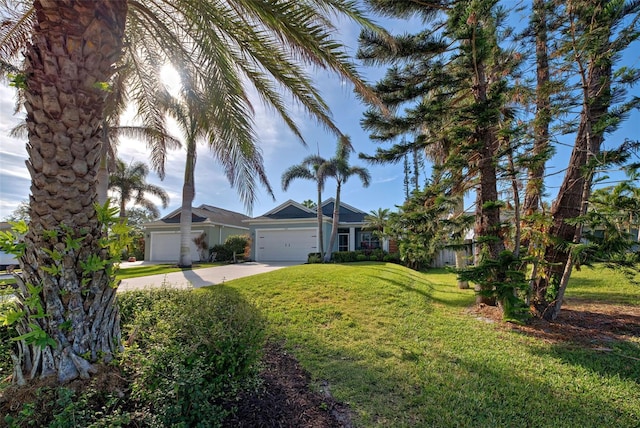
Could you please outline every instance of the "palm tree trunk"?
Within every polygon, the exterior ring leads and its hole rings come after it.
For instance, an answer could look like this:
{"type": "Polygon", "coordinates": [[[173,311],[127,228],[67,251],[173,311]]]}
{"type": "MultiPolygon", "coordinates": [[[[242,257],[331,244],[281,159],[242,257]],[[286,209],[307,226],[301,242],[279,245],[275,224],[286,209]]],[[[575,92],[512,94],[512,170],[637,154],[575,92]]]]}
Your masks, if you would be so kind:
{"type": "Polygon", "coordinates": [[[109,180],[108,161],[109,145],[108,136],[108,129],[104,120],[102,121],[101,138],[100,161],[98,172],[96,177],[97,187],[97,201],[99,205],[104,205],[107,201],[108,196],[109,180]]]}
{"type": "Polygon", "coordinates": [[[320,258],[324,259],[325,256],[324,251],[324,241],[323,224],[322,201],[322,188],[320,184],[318,184],[317,189],[317,213],[318,231],[318,235],[320,258]]]}
{"type": "Polygon", "coordinates": [[[122,219],[126,218],[126,204],[127,200],[123,194],[120,200],[119,217],[122,219]]]}
{"type": "Polygon", "coordinates": [[[31,176],[30,221],[29,230],[24,239],[26,250],[20,258],[22,277],[18,279],[19,303],[27,314],[16,327],[19,334],[44,334],[42,343],[25,340],[17,341],[17,348],[12,357],[16,365],[14,379],[18,382],[55,375],[61,383],[80,377],[87,378],[95,369],[93,363],[100,361],[109,362],[120,349],[120,330],[115,288],[106,266],[91,271],[81,266],[90,258],[109,259],[108,251],[98,243],[103,234],[94,207],[96,200],[96,176],[100,159],[100,123],[105,95],[94,83],[108,81],[120,54],[127,10],[127,1],[53,1],[34,0],[35,20],[32,43],[26,53],[27,88],[25,93],[29,144],[27,167],[31,176]]]}
{"type": "Polygon", "coordinates": [[[340,196],[341,190],[341,184],[339,180],[337,184],[336,197],[334,203],[334,207],[332,225],[332,230],[331,234],[328,248],[324,260],[326,262],[330,262],[337,235],[338,230],[339,216],[340,196]]]}
{"type": "Polygon", "coordinates": [[[180,220],[180,252],[178,264],[181,267],[192,267],[191,249],[192,209],[192,205],[195,195],[195,174],[196,152],[196,142],[191,137],[187,143],[187,151],[185,171],[180,220]]]}

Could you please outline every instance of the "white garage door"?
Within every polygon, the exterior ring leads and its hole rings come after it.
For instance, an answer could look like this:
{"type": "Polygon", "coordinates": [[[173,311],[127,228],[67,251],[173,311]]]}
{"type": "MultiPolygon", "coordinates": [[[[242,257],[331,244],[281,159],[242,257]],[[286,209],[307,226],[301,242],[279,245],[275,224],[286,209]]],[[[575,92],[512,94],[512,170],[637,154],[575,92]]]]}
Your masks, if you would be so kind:
{"type": "MultiPolygon", "coordinates": [[[[176,262],[179,260],[180,248],[180,233],[176,232],[151,232],[151,239],[150,261],[161,261],[176,262]]],[[[192,261],[198,261],[200,258],[198,251],[192,240],[191,243],[191,255],[192,261]]],[[[203,232],[199,231],[192,231],[192,239],[198,236],[203,232]]]]}
{"type": "Polygon", "coordinates": [[[281,230],[259,230],[256,232],[257,240],[257,246],[256,257],[257,261],[306,261],[309,253],[317,252],[317,233],[315,228],[309,228],[307,229],[281,230]]]}

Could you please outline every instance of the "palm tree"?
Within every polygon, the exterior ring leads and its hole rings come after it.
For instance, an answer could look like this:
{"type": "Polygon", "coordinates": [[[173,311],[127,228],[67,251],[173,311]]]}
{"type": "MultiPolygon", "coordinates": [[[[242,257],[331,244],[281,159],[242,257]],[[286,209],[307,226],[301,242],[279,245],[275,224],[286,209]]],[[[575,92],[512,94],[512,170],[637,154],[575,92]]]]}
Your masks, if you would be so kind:
{"type": "Polygon", "coordinates": [[[339,217],[340,197],[342,184],[346,183],[349,177],[355,175],[359,177],[362,182],[364,187],[368,187],[371,179],[368,170],[363,167],[349,166],[349,158],[350,154],[353,150],[349,137],[344,136],[339,139],[335,156],[321,166],[322,171],[321,174],[333,177],[336,181],[336,194],[333,213],[332,230],[328,248],[324,258],[325,263],[330,261],[338,230],[339,217]]]}
{"type": "Polygon", "coordinates": [[[317,213],[318,236],[320,257],[324,257],[324,236],[322,222],[323,222],[322,203],[322,193],[327,176],[325,175],[326,169],[323,167],[328,161],[318,155],[312,155],[304,158],[301,164],[292,166],[285,171],[282,176],[282,188],[285,192],[293,179],[304,179],[316,182],[317,196],[317,203],[314,205],[317,213]]]}
{"type": "Polygon", "coordinates": [[[380,239],[384,238],[385,234],[385,230],[387,226],[389,219],[390,213],[390,209],[386,208],[379,208],[376,210],[371,210],[369,214],[365,216],[365,229],[373,231],[371,232],[380,239]]]}
{"type": "MultiPolygon", "coordinates": [[[[209,95],[205,92],[198,92],[193,88],[183,88],[181,99],[168,98],[163,101],[164,108],[175,118],[185,137],[186,155],[180,219],[180,252],[178,265],[182,267],[192,266],[191,249],[192,204],[195,197],[195,170],[197,155],[197,145],[199,141],[205,141],[215,157],[221,164],[232,187],[236,187],[246,204],[250,205],[253,201],[257,178],[271,196],[273,193],[264,171],[262,155],[254,140],[245,141],[241,144],[235,144],[233,130],[226,132],[216,127],[216,122],[208,119],[216,114],[217,105],[213,100],[205,98],[209,95]]],[[[245,120],[244,127],[249,125],[245,118],[237,118],[238,122],[245,120]]]]}
{"type": "MultiPolygon", "coordinates": [[[[20,259],[23,273],[19,285],[20,302],[37,302],[46,316],[32,316],[29,310],[20,322],[21,335],[36,334],[46,339],[37,344],[26,340],[17,341],[15,380],[24,381],[22,373],[29,373],[29,380],[55,374],[60,382],[89,377],[99,359],[108,363],[121,347],[111,255],[102,246],[104,230],[94,204],[97,200],[96,176],[99,168],[105,100],[118,66],[126,58],[150,65],[155,69],[170,61],[180,72],[184,88],[196,90],[206,82],[209,126],[217,131],[209,144],[224,163],[231,182],[243,176],[233,169],[239,151],[256,141],[251,120],[252,110],[247,88],[251,86],[264,102],[275,109],[298,138],[303,137],[283,98],[289,96],[332,132],[341,135],[306,70],[309,64],[328,69],[354,84],[356,90],[369,100],[375,98],[358,76],[342,45],[332,37],[336,14],[375,29],[352,1],[260,2],[237,0],[222,2],[179,0],[60,2],[37,0],[3,0],[0,4],[4,20],[0,32],[0,59],[18,64],[24,52],[24,72],[13,81],[23,91],[29,142],[27,166],[32,179],[30,203],[31,224],[25,237],[26,251],[20,259]],[[83,269],[87,261],[101,259],[94,272],[83,269]],[[79,243],[69,248],[65,242],[79,243]]],[[[255,187],[239,187],[247,208],[251,208],[255,193],[255,187]]],[[[155,99],[143,105],[154,109],[155,99]]],[[[127,82],[149,83],[140,79],[127,82]]]]}
{"type": "Polygon", "coordinates": [[[306,199],[308,200],[304,200],[301,204],[306,207],[313,210],[317,208],[317,203],[310,199],[306,199]]]}
{"type": "Polygon", "coordinates": [[[149,194],[160,198],[163,208],[168,207],[169,197],[165,190],[158,186],[146,182],[146,178],[149,172],[149,169],[146,164],[140,161],[127,165],[122,160],[118,159],[116,163],[116,170],[109,176],[109,189],[117,192],[118,196],[116,200],[120,209],[120,218],[127,218],[126,205],[132,201],[136,205],[142,206],[156,218],[160,213],[155,203],[145,197],[149,194]]]}

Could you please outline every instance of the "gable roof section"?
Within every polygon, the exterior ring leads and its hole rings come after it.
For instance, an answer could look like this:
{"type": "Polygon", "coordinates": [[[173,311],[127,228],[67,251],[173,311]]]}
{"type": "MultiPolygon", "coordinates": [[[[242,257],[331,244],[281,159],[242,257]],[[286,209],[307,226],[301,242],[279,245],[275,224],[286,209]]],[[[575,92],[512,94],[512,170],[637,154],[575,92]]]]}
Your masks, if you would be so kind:
{"type": "MultiPolygon", "coordinates": [[[[231,226],[248,229],[244,221],[249,219],[250,217],[240,213],[209,205],[204,204],[197,207],[192,208],[192,223],[204,223],[231,226]]],[[[147,224],[144,226],[157,226],[179,224],[181,215],[181,209],[177,209],[167,215],[161,219],[147,224]]]]}
{"type": "MultiPolygon", "coordinates": [[[[317,217],[316,211],[308,208],[292,200],[289,200],[280,205],[261,216],[249,220],[250,222],[295,220],[314,219],[317,217]]],[[[340,223],[363,223],[366,213],[345,203],[340,202],[340,215],[339,219],[340,223]]],[[[325,220],[329,220],[333,218],[333,211],[335,202],[335,198],[329,198],[322,203],[322,212],[325,220]]]]}
{"type": "Polygon", "coordinates": [[[316,211],[308,208],[290,199],[264,214],[258,217],[251,219],[251,221],[260,220],[277,220],[312,219],[317,217],[316,211]]]}
{"type": "MultiPolygon", "coordinates": [[[[339,223],[364,223],[366,214],[365,212],[347,204],[343,202],[340,202],[339,211],[339,223]]],[[[329,198],[322,203],[322,210],[323,214],[332,218],[333,218],[333,212],[335,204],[335,198],[329,198]]]]}

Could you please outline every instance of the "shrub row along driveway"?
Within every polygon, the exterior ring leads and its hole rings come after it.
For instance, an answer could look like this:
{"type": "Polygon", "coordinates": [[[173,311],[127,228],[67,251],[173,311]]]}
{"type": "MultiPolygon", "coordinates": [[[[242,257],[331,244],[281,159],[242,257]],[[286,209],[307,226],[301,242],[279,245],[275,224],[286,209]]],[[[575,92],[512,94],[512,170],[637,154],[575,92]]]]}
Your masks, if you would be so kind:
{"type": "Polygon", "coordinates": [[[122,280],[118,288],[120,292],[146,288],[160,287],[165,286],[175,288],[187,288],[192,287],[197,288],[209,285],[218,284],[235,279],[263,273],[299,264],[299,262],[271,262],[267,263],[249,262],[232,264],[199,269],[195,270],[187,270],[178,272],[125,279],[122,280]]]}

